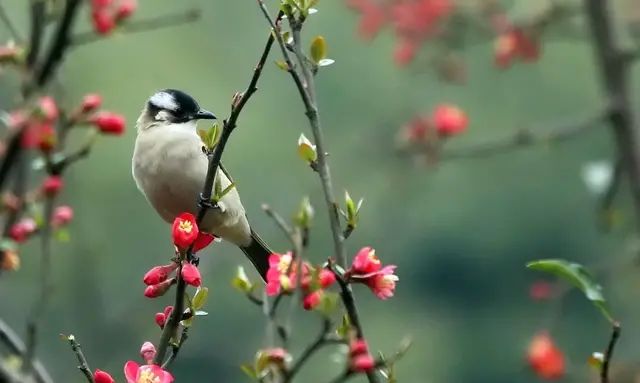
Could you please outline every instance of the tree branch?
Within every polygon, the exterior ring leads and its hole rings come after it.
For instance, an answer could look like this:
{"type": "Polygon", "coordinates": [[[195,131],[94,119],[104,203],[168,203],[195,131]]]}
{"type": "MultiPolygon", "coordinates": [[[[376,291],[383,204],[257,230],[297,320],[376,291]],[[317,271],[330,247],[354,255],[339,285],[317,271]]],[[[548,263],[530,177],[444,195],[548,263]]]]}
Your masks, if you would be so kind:
{"type": "MultiPolygon", "coordinates": [[[[139,20],[135,20],[127,23],[118,30],[118,34],[132,34],[167,28],[190,23],[198,20],[201,16],[201,11],[195,8],[177,13],[173,13],[147,19],[139,20]]],[[[93,32],[84,32],[76,35],[71,38],[71,45],[75,47],[88,44],[108,38],[109,36],[100,35],[93,32]]]]}
{"type": "Polygon", "coordinates": [[[609,368],[611,359],[613,355],[614,349],[617,341],[620,335],[621,327],[619,322],[614,322],[613,324],[611,336],[608,345],[607,349],[605,353],[601,369],[601,383],[609,383],[609,368]]]}
{"type": "Polygon", "coordinates": [[[89,383],[94,383],[93,375],[86,359],[83,353],[79,343],[78,343],[73,335],[68,335],[67,339],[72,349],[76,356],[79,363],[78,369],[83,373],[89,383]]]}
{"type": "MultiPolygon", "coordinates": [[[[7,323],[0,319],[0,342],[6,345],[11,353],[18,355],[23,355],[25,351],[25,346],[24,344],[18,335],[7,323]]],[[[39,360],[33,359],[33,365],[35,378],[38,383],[53,383],[53,380],[48,372],[39,360]]]]}
{"type": "Polygon", "coordinates": [[[40,51],[43,34],[45,26],[45,19],[46,3],[42,0],[31,0],[31,9],[30,32],[30,39],[26,63],[28,69],[32,69],[35,64],[40,51]]]}
{"type": "Polygon", "coordinates": [[[324,346],[330,344],[340,343],[343,341],[336,339],[332,339],[329,335],[331,327],[331,322],[327,318],[323,318],[323,322],[321,330],[315,340],[305,348],[296,362],[289,371],[285,374],[285,383],[291,382],[295,376],[310,357],[324,346]]]}
{"type": "Polygon", "coordinates": [[[13,23],[13,22],[6,11],[4,4],[0,0],[0,19],[5,25],[16,42],[22,44],[23,40],[22,36],[13,23]]]}
{"type": "MultiPolygon", "coordinates": [[[[257,84],[274,41],[274,36],[270,34],[261,56],[254,70],[253,75],[245,92],[233,100],[230,117],[224,121],[222,132],[219,141],[214,149],[212,153],[207,153],[208,161],[208,167],[206,176],[202,191],[199,200],[199,208],[197,216],[197,223],[200,224],[204,218],[209,208],[216,208],[211,203],[214,182],[226,144],[232,132],[236,128],[236,123],[242,110],[251,96],[257,91],[257,84]]],[[[181,276],[182,263],[177,272],[177,280],[176,297],[173,311],[163,330],[158,346],[156,356],[154,360],[155,364],[161,365],[166,355],[167,349],[172,337],[176,334],[184,306],[184,296],[186,289],[186,285],[181,276]]],[[[187,253],[192,253],[190,249],[187,253]]],[[[282,14],[277,15],[281,18],[282,14]]]]}

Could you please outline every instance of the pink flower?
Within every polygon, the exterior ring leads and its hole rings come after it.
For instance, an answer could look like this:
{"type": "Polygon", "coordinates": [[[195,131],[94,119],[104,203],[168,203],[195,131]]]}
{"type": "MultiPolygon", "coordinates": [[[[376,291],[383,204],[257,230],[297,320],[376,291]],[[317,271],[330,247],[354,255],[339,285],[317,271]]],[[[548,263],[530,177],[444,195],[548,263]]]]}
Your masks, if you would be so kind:
{"type": "Polygon", "coordinates": [[[292,274],[287,275],[287,271],[289,271],[293,257],[291,251],[284,254],[272,253],[269,257],[269,268],[266,275],[267,283],[266,289],[267,295],[272,296],[279,294],[282,289],[289,291],[294,287],[295,281],[293,270],[293,267],[291,267],[292,274]]]}
{"type": "Polygon", "coordinates": [[[367,372],[371,370],[375,367],[375,362],[368,350],[368,345],[364,339],[354,339],[350,344],[350,349],[349,353],[350,357],[349,366],[350,370],[357,372],[367,372]]]}
{"type": "Polygon", "coordinates": [[[306,310],[311,310],[318,306],[321,302],[324,294],[324,290],[320,289],[306,295],[303,299],[303,308],[306,310]]]}
{"type": "Polygon", "coordinates": [[[59,206],[54,210],[52,218],[52,226],[57,227],[66,225],[72,221],[73,217],[73,209],[69,206],[63,205],[59,206]]]}
{"type": "Polygon", "coordinates": [[[37,229],[37,225],[35,221],[31,218],[23,218],[15,224],[11,226],[9,232],[9,236],[15,241],[19,243],[25,242],[37,229]]]}
{"type": "Polygon", "coordinates": [[[86,94],[83,98],[81,106],[82,113],[88,113],[93,111],[97,109],[101,106],[102,102],[102,97],[98,94],[92,93],[90,94],[86,94]]]}
{"type": "Polygon", "coordinates": [[[319,282],[322,288],[326,288],[332,285],[336,280],[335,274],[331,271],[326,269],[322,269],[319,274],[319,282]]]}
{"type": "Polygon", "coordinates": [[[141,366],[137,363],[133,361],[127,361],[124,367],[124,371],[127,383],[171,383],[174,379],[172,375],[167,371],[163,370],[160,366],[154,365],[143,365],[141,366]]]}
{"type": "Polygon", "coordinates": [[[49,96],[45,96],[39,99],[38,111],[44,120],[48,122],[51,122],[57,119],[59,115],[58,109],[56,105],[55,100],[49,96]]]}
{"type": "Polygon", "coordinates": [[[188,284],[197,287],[201,286],[201,276],[199,271],[197,267],[192,264],[187,262],[182,266],[181,273],[182,279],[188,284]]]}
{"type": "Polygon", "coordinates": [[[63,181],[61,177],[57,176],[48,176],[43,182],[42,186],[42,190],[45,195],[50,196],[54,196],[59,193],[63,186],[63,181]]]}
{"type": "Polygon", "coordinates": [[[148,363],[146,364],[151,364],[156,355],[156,349],[154,345],[150,342],[148,341],[143,343],[140,350],[140,357],[148,363]]]}
{"type": "Polygon", "coordinates": [[[443,136],[451,136],[459,134],[466,130],[468,123],[468,119],[464,111],[455,105],[441,104],[436,107],[433,112],[433,123],[438,133],[443,136]]]}
{"type": "Polygon", "coordinates": [[[202,249],[207,247],[207,246],[215,240],[215,236],[212,235],[204,232],[199,232],[199,233],[196,239],[193,244],[193,252],[197,252],[202,249]]]}
{"type": "Polygon", "coordinates": [[[381,267],[381,262],[375,254],[375,249],[368,247],[362,247],[355,256],[352,263],[351,272],[354,274],[368,274],[379,271],[381,267]]]}
{"type": "Polygon", "coordinates": [[[166,306],[163,312],[156,313],[154,318],[157,325],[162,329],[164,328],[166,322],[169,318],[173,310],[173,306],[166,306]]]}
{"type": "Polygon", "coordinates": [[[95,383],[115,383],[115,381],[111,376],[110,374],[104,371],[97,369],[96,369],[93,375],[93,376],[95,383]]]}
{"type": "Polygon", "coordinates": [[[393,296],[397,281],[399,280],[398,276],[394,274],[396,268],[395,264],[386,266],[364,281],[378,298],[382,300],[385,300],[393,296]]]}
{"type": "Polygon", "coordinates": [[[156,266],[151,269],[145,274],[143,278],[143,282],[147,285],[155,285],[165,281],[173,271],[177,269],[178,265],[173,262],[171,264],[156,266]]]}

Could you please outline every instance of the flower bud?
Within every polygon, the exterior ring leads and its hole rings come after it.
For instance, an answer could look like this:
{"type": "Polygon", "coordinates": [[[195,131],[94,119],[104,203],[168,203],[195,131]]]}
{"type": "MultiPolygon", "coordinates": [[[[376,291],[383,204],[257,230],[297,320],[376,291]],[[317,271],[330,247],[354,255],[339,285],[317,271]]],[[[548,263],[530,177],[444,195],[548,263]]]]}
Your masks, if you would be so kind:
{"type": "Polygon", "coordinates": [[[100,35],[108,35],[115,27],[115,21],[109,10],[104,8],[94,9],[91,14],[93,27],[95,32],[100,35]]]}
{"type": "Polygon", "coordinates": [[[120,135],[124,133],[126,122],[124,117],[118,114],[111,112],[104,111],[99,113],[98,113],[90,120],[102,133],[107,134],[120,135]]]}
{"type": "Polygon", "coordinates": [[[143,278],[143,282],[147,285],[155,285],[164,282],[169,276],[178,266],[176,263],[172,262],[171,264],[156,266],[151,269],[145,274],[143,278]]]}
{"type": "Polygon", "coordinates": [[[163,329],[167,319],[168,319],[165,315],[164,313],[156,313],[154,319],[156,324],[162,329],[163,329]]]}
{"type": "Polygon", "coordinates": [[[4,250],[0,255],[0,270],[10,271],[14,271],[20,269],[20,258],[17,252],[10,250],[4,250]]]}
{"type": "Polygon", "coordinates": [[[466,129],[468,123],[468,119],[465,113],[461,109],[453,105],[443,104],[436,107],[433,113],[433,123],[438,133],[442,136],[450,136],[458,134],[462,132],[466,129]]]}
{"type": "Polygon", "coordinates": [[[317,156],[316,145],[313,145],[304,134],[301,134],[298,141],[298,153],[300,157],[305,161],[310,163],[317,161],[317,156]]]}
{"type": "Polygon", "coordinates": [[[46,122],[51,122],[57,119],[59,115],[58,109],[56,105],[55,101],[52,97],[48,96],[43,96],[45,97],[40,98],[38,105],[38,112],[46,122]]]}
{"type": "Polygon", "coordinates": [[[24,218],[12,225],[9,231],[9,236],[15,241],[19,243],[25,242],[37,229],[37,225],[35,221],[31,218],[24,218]]]}
{"type": "Polygon", "coordinates": [[[306,295],[303,299],[303,308],[306,310],[311,310],[313,309],[320,304],[321,301],[324,294],[324,290],[318,290],[306,295]]]}
{"type": "Polygon", "coordinates": [[[94,382],[97,383],[115,383],[115,381],[111,376],[111,375],[104,371],[97,369],[96,369],[93,375],[94,382]]]}
{"type": "Polygon", "coordinates": [[[195,287],[199,287],[201,284],[201,278],[200,273],[197,267],[193,264],[186,262],[182,267],[181,274],[182,278],[186,283],[195,287]]]}
{"type": "Polygon", "coordinates": [[[368,372],[372,370],[375,366],[375,362],[372,356],[368,353],[366,354],[357,356],[352,359],[351,364],[351,370],[357,372],[368,372]]]}
{"type": "Polygon", "coordinates": [[[333,284],[336,280],[335,274],[331,271],[326,269],[322,269],[319,274],[319,281],[322,288],[326,288],[333,284]]]}
{"type": "Polygon", "coordinates": [[[116,21],[119,22],[123,21],[128,18],[134,13],[137,8],[137,0],[121,0],[119,5],[116,11],[116,21]]]}
{"type": "Polygon", "coordinates": [[[59,206],[54,210],[52,218],[52,226],[57,227],[63,226],[69,224],[73,218],[73,209],[69,206],[63,205],[59,206]]]}
{"type": "Polygon", "coordinates": [[[143,343],[140,350],[140,355],[147,363],[148,364],[152,364],[153,361],[156,355],[156,349],[154,345],[150,342],[148,341],[143,343]]]}
{"type": "Polygon", "coordinates": [[[45,195],[51,197],[57,195],[63,186],[63,181],[61,177],[57,176],[48,176],[43,182],[42,186],[42,190],[45,195]]]}
{"type": "Polygon", "coordinates": [[[175,278],[171,278],[163,282],[153,285],[147,286],[144,292],[145,297],[152,298],[160,297],[166,293],[171,286],[176,282],[175,278]]]}
{"type": "Polygon", "coordinates": [[[92,93],[84,96],[82,101],[81,108],[82,113],[88,113],[93,111],[97,109],[101,106],[102,102],[102,97],[98,94],[92,93]]]}

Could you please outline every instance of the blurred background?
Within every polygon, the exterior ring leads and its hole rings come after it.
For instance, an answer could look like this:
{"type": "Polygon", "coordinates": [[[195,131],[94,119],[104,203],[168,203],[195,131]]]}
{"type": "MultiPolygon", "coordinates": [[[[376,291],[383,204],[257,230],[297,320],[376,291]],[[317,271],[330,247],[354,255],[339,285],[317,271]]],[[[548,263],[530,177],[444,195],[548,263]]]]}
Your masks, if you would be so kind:
{"type": "MultiPolygon", "coordinates": [[[[340,1],[321,1],[304,34],[306,41],[317,34],[325,35],[334,65],[322,69],[317,78],[318,99],[337,194],[364,198],[360,225],[346,243],[350,254],[369,244],[384,262],[398,265],[399,282],[394,299],[379,302],[364,286],[357,286],[356,294],[371,349],[392,352],[405,336],[414,339],[412,349],[398,364],[399,382],[533,382],[538,380],[525,366],[527,343],[538,330],[549,329],[568,361],[566,381],[587,380],[586,357],[606,346],[610,326],[578,292],[572,290],[560,305],[530,299],[529,285],[547,276],[524,269],[525,262],[539,258],[563,258],[594,267],[614,313],[625,327],[615,360],[632,363],[639,358],[639,279],[634,260],[634,222],[625,182],[615,201],[616,223],[608,232],[599,227],[598,197],[586,187],[582,174],[590,162],[612,160],[614,149],[611,133],[604,125],[558,145],[540,145],[480,159],[442,161],[430,167],[396,151],[395,139],[399,128],[417,114],[428,112],[440,102],[454,103],[464,110],[469,119],[468,131],[445,144],[454,149],[512,134],[517,128],[537,126],[589,113],[602,105],[599,76],[589,39],[543,39],[543,54],[538,62],[499,71],[494,65],[492,40],[475,44],[458,53],[467,66],[465,84],[444,83],[418,59],[407,67],[397,67],[392,56],[395,37],[387,30],[368,43],[357,36],[358,15],[340,1]]],[[[146,99],[157,90],[170,87],[185,90],[219,116],[227,116],[232,94],[246,87],[269,31],[254,1],[141,0],[135,18],[151,17],[193,7],[203,10],[199,22],[139,34],[121,35],[72,49],[61,69],[65,106],[72,107],[88,92],[101,93],[105,107],[126,115],[129,128],[123,137],[102,137],[88,159],[73,167],[60,200],[76,209],[69,243],[55,244],[54,271],[55,291],[43,325],[38,355],[59,381],[82,381],[73,354],[57,334],[76,334],[92,367],[110,371],[122,382],[121,368],[126,360],[138,360],[138,349],[146,339],[156,343],[160,333],[152,317],[172,302],[172,294],[153,300],[143,298],[142,276],[150,267],[167,261],[173,255],[169,226],[161,221],[136,188],[130,170],[137,117],[146,99]]],[[[233,175],[253,225],[275,250],[287,251],[287,241],[259,207],[266,202],[286,217],[292,215],[303,196],[309,196],[317,212],[311,239],[311,258],[319,263],[333,252],[319,180],[296,155],[296,142],[301,132],[310,136],[301,103],[290,77],[271,63],[279,56],[275,49],[259,83],[259,90],[245,108],[223,158],[233,175]]],[[[229,285],[238,264],[249,266],[238,249],[224,243],[209,247],[201,257],[204,284],[210,288],[209,315],[197,321],[174,367],[177,381],[249,382],[239,368],[265,343],[263,314],[229,285]]],[[[36,240],[22,250],[22,269],[0,277],[0,316],[20,332],[36,295],[39,252],[36,240]]],[[[302,381],[325,382],[343,369],[326,351],[305,368],[302,381]]],[[[319,322],[314,314],[299,312],[294,325],[294,355],[315,335],[319,322]]],[[[4,0],[3,4],[20,30],[27,32],[28,16],[25,0],[4,0]]],[[[10,104],[16,82],[6,75],[0,81],[0,101],[10,104]]],[[[89,14],[84,9],[76,30],[91,30],[89,14]]],[[[512,1],[517,12],[525,12],[530,1],[512,1]]],[[[635,75],[630,89],[640,91],[640,77],[635,75]]],[[[11,37],[0,27],[0,42],[11,37]]]]}

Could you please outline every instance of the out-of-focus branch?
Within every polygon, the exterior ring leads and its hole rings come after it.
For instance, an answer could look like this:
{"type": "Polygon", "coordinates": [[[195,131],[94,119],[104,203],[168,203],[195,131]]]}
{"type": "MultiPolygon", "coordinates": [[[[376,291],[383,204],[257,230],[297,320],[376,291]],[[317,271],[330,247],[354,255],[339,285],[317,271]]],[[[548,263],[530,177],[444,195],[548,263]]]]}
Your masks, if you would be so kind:
{"type": "Polygon", "coordinates": [[[90,383],[94,383],[94,378],[86,358],[83,353],[79,343],[78,343],[73,335],[68,335],[67,339],[71,347],[73,352],[74,352],[79,363],[78,369],[82,372],[86,379],[90,383]]]}
{"type": "MultiPolygon", "coordinates": [[[[172,13],[152,18],[140,20],[135,20],[127,23],[118,29],[118,33],[123,34],[131,34],[167,28],[190,23],[198,20],[201,16],[201,11],[195,8],[176,13],[172,13]]],[[[80,46],[102,40],[111,36],[105,36],[97,34],[93,32],[86,32],[75,35],[71,39],[71,46],[80,46]]]]}
{"type": "MultiPolygon", "coordinates": [[[[5,344],[11,353],[18,355],[23,355],[25,351],[25,347],[21,339],[15,331],[6,323],[0,318],[0,343],[5,344]]],[[[53,380],[48,372],[39,360],[33,359],[33,365],[35,378],[38,383],[53,383],[53,380]]]]}
{"type": "Polygon", "coordinates": [[[614,322],[613,324],[611,336],[606,350],[602,364],[601,371],[601,383],[609,383],[609,369],[611,358],[612,358],[616,343],[619,338],[621,330],[620,322],[614,322]]]}
{"type": "Polygon", "coordinates": [[[584,0],[586,15],[593,39],[595,58],[600,70],[604,90],[608,101],[612,108],[608,116],[619,154],[628,177],[636,215],[638,228],[640,229],[640,149],[638,145],[638,133],[629,91],[630,61],[625,58],[625,53],[616,40],[614,33],[614,28],[609,2],[605,0],[584,0]]]}
{"type": "Polygon", "coordinates": [[[20,33],[13,23],[6,10],[2,1],[0,1],[0,19],[7,28],[15,41],[19,43],[22,43],[24,39],[22,37],[20,33]]]}
{"type": "MultiPolygon", "coordinates": [[[[211,203],[214,182],[226,144],[234,128],[242,110],[251,96],[257,91],[257,84],[274,41],[274,36],[270,33],[261,56],[255,68],[248,86],[245,92],[234,97],[232,104],[230,117],[224,121],[221,135],[217,144],[212,153],[207,153],[209,163],[205,180],[202,191],[199,198],[199,210],[197,216],[197,223],[200,224],[210,208],[216,208],[211,203]]],[[[186,288],[186,284],[181,277],[181,265],[177,273],[177,279],[176,297],[173,311],[163,330],[158,346],[156,355],[154,359],[155,364],[162,365],[171,339],[176,335],[184,307],[184,297],[186,288]]],[[[173,351],[176,354],[179,348],[173,351]]],[[[280,13],[278,18],[283,17],[280,13]]],[[[187,252],[191,254],[191,249],[187,252]]]]}
{"type": "MultiPolygon", "coordinates": [[[[579,136],[597,127],[601,126],[602,122],[608,117],[609,110],[605,110],[592,115],[558,123],[550,129],[548,124],[538,127],[517,130],[516,132],[508,136],[489,141],[478,143],[465,148],[449,149],[444,149],[441,153],[437,155],[439,160],[447,160],[488,157],[499,154],[507,153],[530,146],[559,143],[579,136]]],[[[418,152],[425,151],[425,147],[420,145],[416,145],[409,148],[409,152],[418,152]]]]}
{"type": "Polygon", "coordinates": [[[341,339],[331,336],[331,322],[326,318],[324,318],[321,330],[315,340],[304,349],[298,359],[287,373],[285,377],[285,383],[292,382],[294,378],[310,357],[323,347],[330,344],[339,344],[345,342],[341,339]]]}
{"type": "Polygon", "coordinates": [[[46,4],[44,0],[31,0],[30,31],[30,39],[26,63],[28,69],[31,69],[35,65],[41,46],[43,34],[45,26],[46,10],[46,4]]]}

